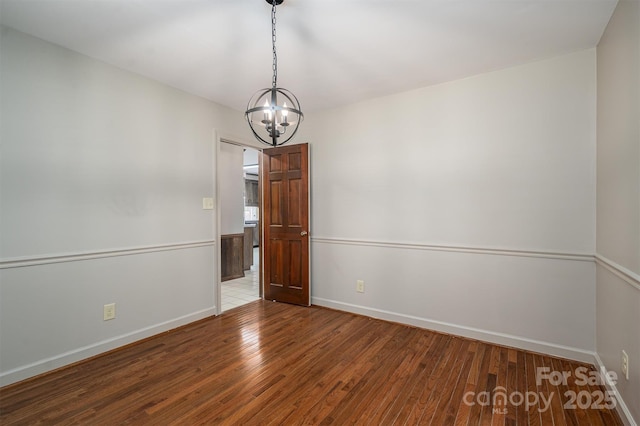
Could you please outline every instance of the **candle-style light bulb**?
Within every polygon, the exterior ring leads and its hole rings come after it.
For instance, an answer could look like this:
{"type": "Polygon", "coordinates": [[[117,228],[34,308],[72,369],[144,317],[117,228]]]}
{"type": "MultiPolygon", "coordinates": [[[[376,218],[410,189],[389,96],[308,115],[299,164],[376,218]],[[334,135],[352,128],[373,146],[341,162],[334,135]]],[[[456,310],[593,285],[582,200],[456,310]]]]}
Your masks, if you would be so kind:
{"type": "Polygon", "coordinates": [[[283,119],[282,125],[283,125],[286,127],[288,125],[287,114],[288,116],[288,111],[286,110],[287,106],[286,102],[284,102],[283,105],[282,115],[283,119]]]}
{"type": "Polygon", "coordinates": [[[265,110],[264,115],[264,119],[270,121],[271,119],[271,113],[270,106],[267,99],[266,101],[265,99],[265,105],[264,103],[265,110]]]}

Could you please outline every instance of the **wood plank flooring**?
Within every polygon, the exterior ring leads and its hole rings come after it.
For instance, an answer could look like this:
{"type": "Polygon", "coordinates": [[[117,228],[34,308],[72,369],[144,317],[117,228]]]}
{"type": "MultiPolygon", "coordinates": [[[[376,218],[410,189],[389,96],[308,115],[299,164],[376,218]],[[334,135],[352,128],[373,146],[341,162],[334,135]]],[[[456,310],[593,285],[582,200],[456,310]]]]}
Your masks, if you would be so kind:
{"type": "Polygon", "coordinates": [[[0,389],[0,425],[62,424],[111,425],[190,425],[197,424],[334,425],[355,424],[378,425],[622,425],[615,410],[591,408],[604,390],[595,384],[583,383],[581,367],[593,372],[594,366],[317,307],[306,308],[272,302],[256,301],[214,318],[210,318],[48,374],[0,389]],[[536,381],[537,369],[545,367],[551,377],[536,381]],[[562,371],[571,373],[567,380],[555,380],[562,371]]]}

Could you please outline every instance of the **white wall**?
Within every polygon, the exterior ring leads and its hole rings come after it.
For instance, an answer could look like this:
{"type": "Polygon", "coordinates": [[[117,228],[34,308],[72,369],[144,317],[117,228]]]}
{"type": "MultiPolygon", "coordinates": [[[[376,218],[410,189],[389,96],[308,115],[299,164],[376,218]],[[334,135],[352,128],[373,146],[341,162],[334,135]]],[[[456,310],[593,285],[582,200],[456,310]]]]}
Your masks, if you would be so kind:
{"type": "Polygon", "coordinates": [[[621,0],[618,5],[597,48],[598,100],[597,165],[597,313],[597,351],[606,368],[618,372],[619,378],[616,387],[626,402],[628,410],[640,423],[640,120],[640,10],[638,1],[621,0]],[[620,370],[622,349],[628,353],[630,360],[630,381],[622,378],[620,370]]]}
{"type": "Polygon", "coordinates": [[[0,201],[2,209],[0,228],[0,386],[33,375],[215,313],[214,211],[202,209],[202,197],[214,197],[215,131],[228,135],[248,135],[242,114],[4,27],[1,43],[0,201]],[[116,320],[102,321],[103,304],[116,302],[116,320]]]}
{"type": "Polygon", "coordinates": [[[243,148],[239,146],[222,142],[220,148],[218,166],[219,191],[220,219],[220,232],[222,235],[231,234],[239,234],[244,232],[244,203],[243,148]]]}
{"type": "MultiPolygon", "coordinates": [[[[620,58],[619,44],[637,34],[637,4],[622,1],[619,8],[636,8],[616,14],[598,50],[598,249],[597,296],[592,255],[596,249],[595,167],[596,99],[595,53],[594,49],[314,114],[308,114],[297,140],[312,142],[312,302],[497,342],[588,360],[596,345],[596,303],[597,299],[597,350],[604,363],[616,370],[621,347],[631,353],[632,375],[638,371],[638,291],[629,281],[637,284],[640,232],[638,189],[638,127],[620,130],[620,114],[606,116],[609,111],[621,111],[621,87],[638,88],[637,73],[616,78],[621,62],[637,69],[637,57],[620,58]],[[355,280],[365,279],[365,294],[355,293],[355,280]]],[[[211,211],[201,210],[201,198],[215,196],[213,128],[229,140],[252,141],[241,114],[3,27],[1,51],[0,182],[0,386],[121,345],[215,312],[214,219],[211,211]],[[117,320],[102,322],[102,304],[117,302],[117,320]]],[[[637,381],[617,385],[626,401],[639,401],[637,381]]],[[[637,98],[629,111],[630,117],[638,117],[637,98]]]]}
{"type": "Polygon", "coordinates": [[[595,49],[589,50],[309,115],[301,138],[312,142],[312,302],[513,345],[592,361],[595,347],[595,142],[596,98],[595,49]],[[365,279],[365,294],[355,293],[356,279],[365,279]]]}

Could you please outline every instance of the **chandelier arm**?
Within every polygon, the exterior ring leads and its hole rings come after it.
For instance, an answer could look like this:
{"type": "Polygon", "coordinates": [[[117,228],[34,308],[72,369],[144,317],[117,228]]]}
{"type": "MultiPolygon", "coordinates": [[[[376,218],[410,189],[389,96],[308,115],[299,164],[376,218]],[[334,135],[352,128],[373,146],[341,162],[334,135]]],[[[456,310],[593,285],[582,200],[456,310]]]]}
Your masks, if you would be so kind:
{"type": "MultiPolygon", "coordinates": [[[[290,92],[285,89],[276,88],[276,90],[288,100],[291,104],[299,107],[300,103],[296,96],[291,92],[290,92]]],[[[284,110],[295,113],[303,119],[304,115],[301,110],[295,107],[289,106],[287,107],[276,107],[276,110],[284,110]]]]}

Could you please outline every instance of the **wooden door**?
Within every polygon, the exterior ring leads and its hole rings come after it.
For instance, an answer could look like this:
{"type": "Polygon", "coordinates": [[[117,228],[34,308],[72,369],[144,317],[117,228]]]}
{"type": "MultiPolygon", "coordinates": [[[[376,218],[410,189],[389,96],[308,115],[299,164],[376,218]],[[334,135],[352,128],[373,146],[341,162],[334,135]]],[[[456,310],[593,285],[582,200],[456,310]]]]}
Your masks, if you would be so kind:
{"type": "Polygon", "coordinates": [[[262,213],[264,222],[263,259],[263,278],[265,299],[307,306],[310,305],[309,254],[309,215],[308,144],[301,144],[263,150],[261,171],[262,175],[263,197],[262,213]]]}

